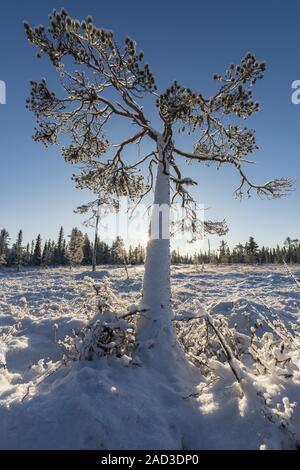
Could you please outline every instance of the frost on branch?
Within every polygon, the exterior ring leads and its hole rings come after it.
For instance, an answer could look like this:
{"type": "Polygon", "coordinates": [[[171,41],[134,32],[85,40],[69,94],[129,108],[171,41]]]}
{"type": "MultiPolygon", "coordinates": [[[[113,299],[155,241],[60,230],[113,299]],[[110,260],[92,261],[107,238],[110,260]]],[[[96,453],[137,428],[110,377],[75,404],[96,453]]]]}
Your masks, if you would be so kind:
{"type": "Polygon", "coordinates": [[[84,283],[90,291],[90,297],[88,301],[93,300],[98,311],[95,316],[89,312],[89,321],[78,331],[73,331],[73,335],[65,337],[64,340],[59,342],[65,352],[66,359],[75,361],[92,360],[97,357],[110,356],[121,358],[125,358],[127,365],[131,362],[132,355],[135,344],[135,323],[127,321],[121,314],[123,306],[120,303],[111,288],[108,279],[104,278],[99,282],[95,282],[91,277],[85,277],[84,283]]]}

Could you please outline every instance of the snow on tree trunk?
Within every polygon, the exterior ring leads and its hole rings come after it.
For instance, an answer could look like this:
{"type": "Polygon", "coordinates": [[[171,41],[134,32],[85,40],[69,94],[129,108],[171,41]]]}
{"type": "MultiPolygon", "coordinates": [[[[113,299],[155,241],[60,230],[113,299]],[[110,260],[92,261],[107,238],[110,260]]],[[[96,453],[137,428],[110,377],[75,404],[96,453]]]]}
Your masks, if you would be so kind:
{"type": "Polygon", "coordinates": [[[173,324],[173,313],[171,303],[170,274],[170,185],[168,155],[163,159],[164,153],[168,146],[161,136],[158,140],[157,148],[160,162],[158,166],[155,187],[154,202],[151,215],[149,240],[147,246],[143,288],[143,303],[148,309],[141,314],[137,330],[138,349],[137,354],[144,364],[150,366],[164,377],[167,382],[182,391],[198,383],[200,379],[200,373],[189,362],[185,356],[178,342],[173,324]]]}
{"type": "Polygon", "coordinates": [[[160,358],[162,359],[162,348],[169,354],[170,354],[176,342],[176,338],[172,322],[173,315],[171,306],[170,283],[170,183],[168,172],[168,156],[163,160],[164,152],[167,147],[161,136],[158,141],[158,153],[160,161],[158,165],[155,187],[154,202],[151,215],[149,239],[147,247],[143,288],[143,302],[148,308],[146,312],[142,315],[138,325],[138,340],[140,345],[149,347],[153,350],[159,351],[160,358]]]}

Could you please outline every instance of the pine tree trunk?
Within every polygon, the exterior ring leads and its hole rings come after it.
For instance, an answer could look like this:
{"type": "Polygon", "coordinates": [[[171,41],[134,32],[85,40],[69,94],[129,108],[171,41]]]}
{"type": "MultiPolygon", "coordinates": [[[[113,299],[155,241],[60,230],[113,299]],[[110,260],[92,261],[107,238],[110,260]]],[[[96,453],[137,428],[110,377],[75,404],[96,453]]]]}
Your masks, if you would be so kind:
{"type": "Polygon", "coordinates": [[[173,386],[178,390],[183,391],[198,384],[201,377],[200,371],[190,364],[178,342],[173,322],[173,313],[171,303],[170,274],[170,191],[169,162],[171,155],[166,153],[169,146],[162,136],[158,140],[157,145],[159,160],[155,185],[154,202],[150,224],[151,230],[146,252],[146,257],[143,287],[143,302],[148,309],[141,314],[137,327],[137,346],[136,354],[145,366],[149,367],[162,376],[168,384],[173,386]],[[158,234],[156,230],[158,209],[162,210],[163,215],[160,219],[158,234]]]}
{"type": "Polygon", "coordinates": [[[170,155],[164,154],[168,146],[162,137],[157,141],[158,153],[160,161],[158,165],[155,187],[154,201],[151,218],[149,239],[147,247],[143,287],[143,303],[147,306],[148,310],[141,317],[138,326],[138,341],[139,345],[149,347],[153,350],[159,351],[159,355],[162,360],[162,348],[168,353],[176,341],[172,320],[173,315],[171,306],[170,283],[170,223],[169,219],[170,211],[170,188],[169,167],[168,162],[170,155]]]}
{"type": "Polygon", "coordinates": [[[100,198],[98,201],[96,217],[95,231],[94,242],[93,250],[92,255],[92,271],[94,272],[96,271],[97,255],[97,248],[99,240],[98,233],[99,222],[100,214],[99,216],[100,202],[100,198]]]}

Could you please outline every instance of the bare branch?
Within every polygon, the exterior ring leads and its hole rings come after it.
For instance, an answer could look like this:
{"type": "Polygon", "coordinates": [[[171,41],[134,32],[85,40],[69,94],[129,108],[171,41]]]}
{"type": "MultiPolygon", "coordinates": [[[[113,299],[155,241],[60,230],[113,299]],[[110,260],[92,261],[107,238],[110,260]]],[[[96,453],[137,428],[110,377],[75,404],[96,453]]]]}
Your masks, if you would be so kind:
{"type": "Polygon", "coordinates": [[[205,154],[205,152],[199,153],[193,153],[184,151],[175,147],[174,152],[181,156],[201,162],[224,164],[230,164],[236,168],[241,177],[241,184],[235,191],[235,196],[242,197],[245,195],[250,196],[251,191],[255,190],[258,195],[262,197],[272,198],[276,199],[286,197],[289,192],[293,190],[295,182],[293,179],[285,178],[275,179],[263,184],[256,184],[251,182],[245,173],[241,168],[240,162],[233,159],[229,156],[216,154],[214,155],[205,154]],[[245,185],[248,186],[244,192],[243,189],[245,185]]]}

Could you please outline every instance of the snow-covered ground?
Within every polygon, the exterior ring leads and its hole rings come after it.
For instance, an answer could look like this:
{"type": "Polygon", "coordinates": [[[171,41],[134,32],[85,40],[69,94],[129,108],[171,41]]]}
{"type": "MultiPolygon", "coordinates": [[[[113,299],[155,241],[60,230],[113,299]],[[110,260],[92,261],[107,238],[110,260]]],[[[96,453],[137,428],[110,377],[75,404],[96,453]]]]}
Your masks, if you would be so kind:
{"type": "MultiPolygon", "coordinates": [[[[247,369],[247,361],[235,365],[242,375],[242,383],[238,383],[228,363],[211,358],[208,366],[214,370],[214,376],[204,376],[199,368],[191,364],[188,372],[191,377],[184,386],[178,380],[164,377],[161,371],[116,357],[102,358],[92,361],[62,363],[63,349],[58,343],[73,330],[79,330],[86,322],[86,306],[89,301],[89,292],[84,281],[86,275],[101,281],[105,276],[110,280],[113,290],[123,301],[124,308],[140,302],[143,267],[130,267],[128,282],[123,268],[101,267],[95,275],[85,268],[72,269],[26,270],[19,273],[3,269],[0,274],[0,449],[270,449],[295,448],[300,442],[300,353],[300,343],[295,342],[295,349],[289,358],[283,356],[284,352],[278,352],[278,364],[288,363],[289,373],[279,375],[266,357],[268,373],[255,373],[254,369],[247,369]]],[[[172,266],[172,291],[174,312],[178,320],[197,315],[196,300],[216,319],[220,313],[228,317],[230,327],[236,327],[241,335],[250,333],[252,324],[261,315],[267,319],[274,315],[284,320],[287,326],[290,319],[297,327],[300,319],[300,289],[282,267],[206,267],[204,272],[194,266],[172,266]]],[[[299,270],[294,274],[300,278],[299,270]]],[[[269,332],[267,325],[263,332],[269,332]]]]}

